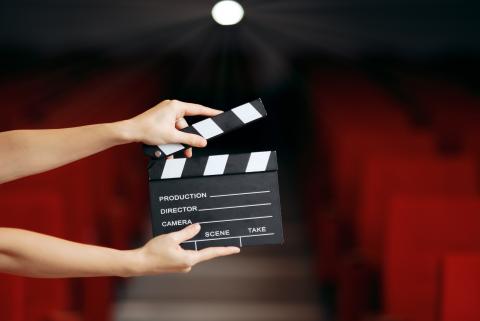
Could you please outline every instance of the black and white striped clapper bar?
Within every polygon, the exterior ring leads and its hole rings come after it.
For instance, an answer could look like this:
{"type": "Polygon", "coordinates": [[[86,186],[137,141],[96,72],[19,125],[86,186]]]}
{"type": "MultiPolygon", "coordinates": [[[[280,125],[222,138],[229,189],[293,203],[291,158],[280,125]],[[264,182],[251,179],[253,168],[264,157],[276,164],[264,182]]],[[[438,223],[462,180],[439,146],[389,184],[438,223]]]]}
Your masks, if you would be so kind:
{"type": "MultiPolygon", "coordinates": [[[[200,223],[202,227],[201,232],[192,239],[181,244],[183,248],[194,250],[212,246],[241,246],[267,244],[278,244],[283,242],[283,235],[278,178],[277,155],[275,151],[266,151],[238,154],[227,154],[202,157],[165,159],[165,157],[157,158],[154,147],[149,147],[146,153],[153,157],[149,166],[149,181],[153,231],[154,236],[179,230],[192,223],[200,223]]],[[[256,119],[264,117],[266,113],[261,100],[256,100],[215,117],[204,120],[203,124],[215,123],[216,132],[224,133],[256,119]]],[[[207,129],[210,125],[197,126],[197,123],[192,126],[205,138],[212,138],[213,128],[207,129]]],[[[169,155],[172,150],[163,146],[154,146],[165,155],[169,155]]]]}
{"type": "MultiPolygon", "coordinates": [[[[242,105],[220,114],[214,117],[208,118],[183,129],[182,131],[199,135],[208,140],[215,137],[234,130],[252,122],[267,116],[267,113],[261,100],[257,98],[257,100],[242,105]]],[[[181,144],[165,144],[156,146],[144,145],[144,153],[153,158],[157,158],[171,155],[189,147],[181,144]]]]}

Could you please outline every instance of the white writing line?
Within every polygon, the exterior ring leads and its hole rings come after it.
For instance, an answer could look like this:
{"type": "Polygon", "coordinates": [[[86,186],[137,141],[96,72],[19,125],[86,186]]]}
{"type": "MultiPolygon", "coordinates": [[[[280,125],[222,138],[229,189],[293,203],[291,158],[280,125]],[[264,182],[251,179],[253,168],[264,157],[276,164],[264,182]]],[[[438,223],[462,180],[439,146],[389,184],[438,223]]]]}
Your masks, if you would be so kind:
{"type": "Polygon", "coordinates": [[[237,221],[245,220],[260,219],[267,218],[271,218],[274,216],[261,216],[257,217],[252,217],[244,218],[232,219],[218,220],[214,221],[196,222],[199,224],[219,223],[220,222],[237,221]]]}
{"type": "Polygon", "coordinates": [[[266,236],[274,235],[276,233],[266,233],[264,234],[247,235],[228,237],[217,238],[205,239],[193,240],[189,241],[185,241],[182,243],[200,242],[204,241],[219,240],[232,239],[249,237],[266,236]]]}
{"type": "Polygon", "coordinates": [[[241,195],[258,194],[264,193],[268,193],[271,191],[253,191],[253,192],[235,193],[228,194],[214,195],[210,195],[209,197],[213,198],[220,197],[237,196],[241,195]]]}
{"type": "Polygon", "coordinates": [[[224,207],[212,208],[202,209],[198,209],[199,212],[202,211],[221,210],[225,209],[242,208],[247,207],[264,206],[268,206],[272,204],[270,203],[262,203],[258,204],[252,204],[246,205],[232,206],[224,207]]]}

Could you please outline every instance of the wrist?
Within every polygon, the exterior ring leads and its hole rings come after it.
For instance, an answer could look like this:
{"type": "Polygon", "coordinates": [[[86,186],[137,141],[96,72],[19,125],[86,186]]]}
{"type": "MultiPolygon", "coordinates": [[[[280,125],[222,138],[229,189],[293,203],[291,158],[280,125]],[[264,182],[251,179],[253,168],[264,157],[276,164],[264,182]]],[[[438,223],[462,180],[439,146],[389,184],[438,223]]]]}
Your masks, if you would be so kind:
{"type": "Polygon", "coordinates": [[[139,142],[140,140],[136,132],[135,127],[131,120],[123,120],[125,121],[120,121],[112,123],[106,125],[111,129],[114,138],[117,144],[124,144],[136,142],[139,142]]]}
{"type": "Polygon", "coordinates": [[[142,258],[142,254],[139,248],[138,249],[130,250],[118,251],[121,258],[119,266],[118,264],[119,269],[116,276],[123,277],[132,277],[144,275],[144,261],[142,258]]]}

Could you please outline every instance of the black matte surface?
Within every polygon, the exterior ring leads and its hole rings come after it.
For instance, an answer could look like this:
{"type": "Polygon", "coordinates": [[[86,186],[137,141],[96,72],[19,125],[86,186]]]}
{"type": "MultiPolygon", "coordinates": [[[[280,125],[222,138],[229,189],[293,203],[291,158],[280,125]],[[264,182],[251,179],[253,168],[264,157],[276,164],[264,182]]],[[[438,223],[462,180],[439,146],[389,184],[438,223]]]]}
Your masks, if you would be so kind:
{"type": "MultiPolygon", "coordinates": [[[[266,244],[278,244],[283,242],[283,235],[277,171],[265,172],[219,176],[186,178],[167,180],[156,180],[150,181],[150,193],[153,231],[154,235],[164,234],[184,228],[185,224],[178,226],[161,226],[167,222],[189,220],[193,223],[200,222],[248,218],[264,216],[273,216],[270,218],[264,218],[213,223],[203,223],[201,232],[192,240],[196,241],[197,249],[212,246],[222,246],[231,245],[240,246],[240,235],[242,246],[266,244]],[[160,214],[161,209],[175,208],[187,206],[197,206],[197,210],[224,207],[237,206],[272,203],[267,205],[206,211],[198,211],[183,213],[160,214]],[[208,193],[206,198],[172,201],[159,201],[159,196],[191,194],[189,193],[208,193]],[[231,234],[220,240],[209,240],[213,237],[206,237],[204,232],[221,231],[227,231],[231,234]],[[218,197],[211,196],[235,193],[246,193],[256,191],[270,191],[266,193],[218,197]],[[265,229],[264,231],[252,232],[247,228],[265,229]],[[257,236],[253,235],[274,233],[273,235],[257,236]]],[[[195,249],[195,241],[181,244],[185,249],[195,249]]]]}

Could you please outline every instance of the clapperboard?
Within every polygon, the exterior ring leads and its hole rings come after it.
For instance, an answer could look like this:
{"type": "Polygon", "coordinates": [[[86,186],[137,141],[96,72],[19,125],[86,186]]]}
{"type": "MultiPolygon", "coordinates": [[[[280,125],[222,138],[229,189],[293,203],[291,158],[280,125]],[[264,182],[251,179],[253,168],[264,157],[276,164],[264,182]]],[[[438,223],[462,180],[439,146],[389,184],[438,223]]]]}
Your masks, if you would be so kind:
{"type": "MultiPolygon", "coordinates": [[[[275,151],[266,151],[238,154],[214,155],[203,157],[165,159],[164,157],[189,147],[179,144],[144,146],[145,153],[151,157],[149,165],[149,184],[153,234],[154,236],[179,230],[190,224],[200,223],[202,227],[201,232],[196,237],[181,244],[184,249],[200,249],[212,246],[241,246],[268,244],[278,244],[283,242],[283,235],[278,178],[277,155],[275,151]]],[[[223,134],[266,116],[266,112],[260,98],[211,118],[206,119],[184,129],[185,132],[198,134],[207,139],[223,134]]]]}

